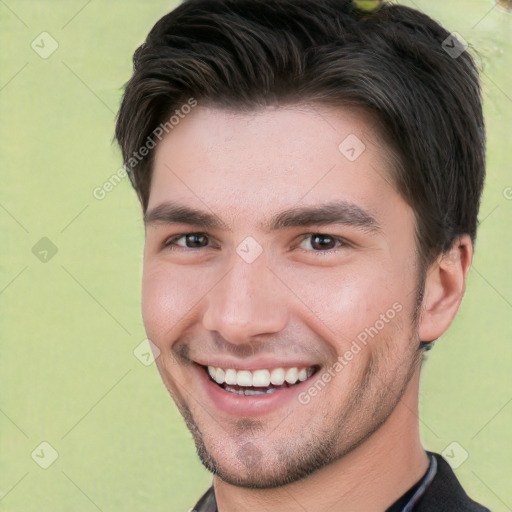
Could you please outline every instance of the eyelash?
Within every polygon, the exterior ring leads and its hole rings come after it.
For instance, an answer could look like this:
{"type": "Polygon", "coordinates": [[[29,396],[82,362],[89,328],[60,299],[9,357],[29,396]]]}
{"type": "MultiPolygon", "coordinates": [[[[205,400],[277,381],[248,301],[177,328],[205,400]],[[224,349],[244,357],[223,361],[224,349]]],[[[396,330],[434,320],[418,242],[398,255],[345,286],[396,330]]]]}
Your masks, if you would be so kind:
{"type": "MultiPolygon", "coordinates": [[[[329,238],[336,242],[338,246],[334,248],[323,250],[312,250],[312,252],[321,253],[334,253],[344,247],[349,247],[350,245],[346,240],[340,237],[319,232],[309,233],[302,236],[301,243],[307,239],[317,236],[329,238]]],[[[208,238],[208,234],[197,232],[189,232],[191,233],[186,233],[175,235],[169,238],[163,243],[163,247],[167,249],[174,250],[195,251],[206,248],[209,246],[193,248],[177,246],[177,241],[190,235],[205,236],[208,238]]],[[[310,252],[308,249],[306,252],[310,252]]]]}

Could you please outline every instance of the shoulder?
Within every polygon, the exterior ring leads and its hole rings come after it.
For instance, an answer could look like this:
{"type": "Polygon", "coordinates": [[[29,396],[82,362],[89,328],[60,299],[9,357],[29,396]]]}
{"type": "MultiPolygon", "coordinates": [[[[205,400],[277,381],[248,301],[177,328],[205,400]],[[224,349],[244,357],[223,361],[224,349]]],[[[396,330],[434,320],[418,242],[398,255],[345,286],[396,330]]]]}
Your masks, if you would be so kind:
{"type": "Polygon", "coordinates": [[[415,508],[416,512],[490,512],[489,509],[473,501],[465,492],[447,461],[439,454],[432,453],[437,461],[438,467],[436,475],[426,492],[415,508]]]}

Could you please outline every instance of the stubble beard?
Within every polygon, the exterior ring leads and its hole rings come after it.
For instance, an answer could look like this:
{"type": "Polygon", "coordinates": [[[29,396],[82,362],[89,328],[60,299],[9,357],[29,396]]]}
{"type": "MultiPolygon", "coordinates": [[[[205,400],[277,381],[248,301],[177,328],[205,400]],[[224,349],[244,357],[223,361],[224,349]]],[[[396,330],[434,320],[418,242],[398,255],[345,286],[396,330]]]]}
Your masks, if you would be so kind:
{"type": "MultiPolygon", "coordinates": [[[[297,432],[294,439],[288,433],[293,432],[294,412],[285,418],[278,427],[283,434],[282,439],[273,441],[271,449],[275,455],[270,462],[258,446],[259,432],[265,432],[265,421],[251,419],[242,419],[235,424],[237,452],[236,457],[245,470],[242,472],[221,462],[222,457],[214,456],[186,401],[176,389],[171,393],[193,437],[198,455],[203,465],[212,473],[231,485],[255,489],[268,489],[284,486],[303,479],[345,456],[364,442],[386,421],[400,401],[412,377],[421,364],[422,352],[414,342],[415,350],[411,349],[402,359],[400,365],[389,372],[389,360],[397,356],[391,351],[372,351],[348,400],[341,404],[328,420],[307,432],[297,432]]],[[[392,340],[379,340],[387,344],[391,346],[392,340]]]]}

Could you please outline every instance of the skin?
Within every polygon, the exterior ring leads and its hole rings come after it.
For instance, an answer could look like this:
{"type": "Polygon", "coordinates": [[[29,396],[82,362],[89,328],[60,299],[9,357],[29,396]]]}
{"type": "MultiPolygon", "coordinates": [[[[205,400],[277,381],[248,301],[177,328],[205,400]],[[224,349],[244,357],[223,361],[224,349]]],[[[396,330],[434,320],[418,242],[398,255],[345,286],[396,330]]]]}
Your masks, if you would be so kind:
{"type": "Polygon", "coordinates": [[[147,335],[162,352],[156,361],[160,374],[192,432],[202,462],[214,473],[214,488],[220,512],[253,510],[382,511],[422,477],[429,463],[419,440],[418,400],[421,359],[420,342],[437,339],[450,325],[461,302],[473,250],[469,237],[463,236],[427,270],[420,317],[413,321],[420,283],[413,211],[392,185],[389,152],[373,128],[372,118],[363,111],[307,105],[267,108],[255,113],[240,113],[199,105],[176,126],[156,148],[148,211],[170,201],[216,215],[223,227],[208,229],[195,224],[154,221],[147,215],[143,273],[142,310],[147,335]],[[397,302],[401,309],[307,405],[294,398],[281,407],[265,414],[248,417],[219,410],[209,399],[195,377],[193,361],[252,361],[263,356],[281,361],[298,357],[320,369],[313,379],[325,373],[350,347],[352,342],[397,302]],[[269,231],[260,226],[280,212],[296,206],[312,206],[339,201],[350,202],[369,212],[380,226],[376,231],[345,224],[300,225],[269,231]],[[367,147],[355,161],[349,161],[337,148],[349,134],[355,134],[367,147]],[[249,235],[259,243],[263,252],[249,264],[235,250],[249,235]],[[199,246],[182,236],[174,246],[163,246],[172,236],[203,232],[199,246]],[[327,238],[328,248],[315,242],[315,232],[341,239],[327,238]]]}

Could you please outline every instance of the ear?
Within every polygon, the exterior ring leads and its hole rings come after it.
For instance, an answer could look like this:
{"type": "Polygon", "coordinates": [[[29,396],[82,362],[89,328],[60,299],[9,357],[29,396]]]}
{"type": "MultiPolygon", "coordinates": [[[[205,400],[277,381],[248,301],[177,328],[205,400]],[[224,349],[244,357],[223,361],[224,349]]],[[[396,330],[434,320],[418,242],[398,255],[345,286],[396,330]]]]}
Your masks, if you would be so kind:
{"type": "Polygon", "coordinates": [[[452,322],[458,310],[465,291],[467,275],[473,258],[473,245],[469,235],[463,235],[456,239],[448,252],[444,253],[432,264],[427,273],[424,294],[421,306],[421,315],[418,330],[420,340],[426,342],[436,340],[446,331],[452,322]]]}

